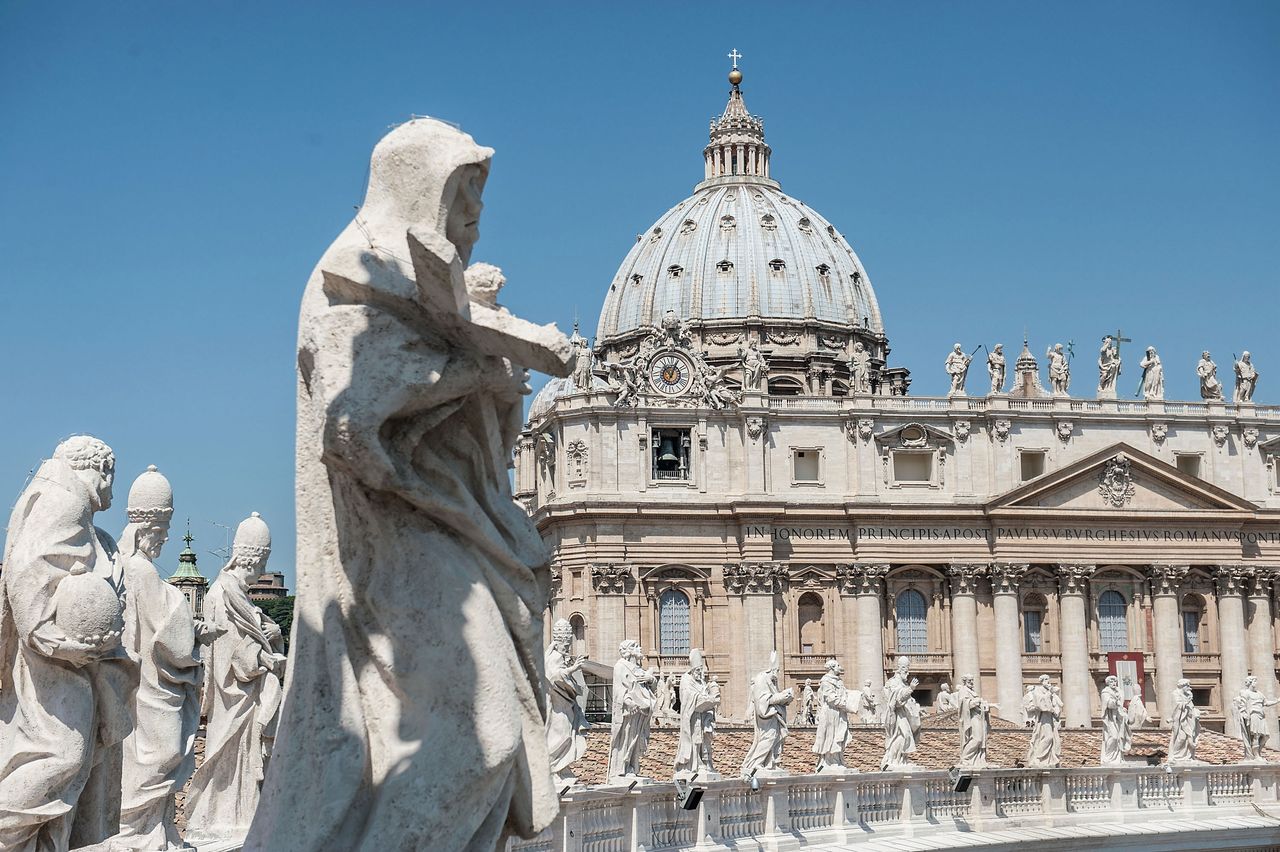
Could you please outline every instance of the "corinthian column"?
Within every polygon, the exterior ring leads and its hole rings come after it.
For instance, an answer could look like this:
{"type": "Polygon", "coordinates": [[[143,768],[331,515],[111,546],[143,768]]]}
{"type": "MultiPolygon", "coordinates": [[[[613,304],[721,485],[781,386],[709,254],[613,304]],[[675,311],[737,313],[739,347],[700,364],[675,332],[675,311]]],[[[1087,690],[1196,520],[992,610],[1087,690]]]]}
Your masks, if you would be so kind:
{"type": "Polygon", "coordinates": [[[1060,564],[1058,568],[1062,672],[1062,691],[1066,727],[1087,727],[1091,720],[1090,700],[1092,689],[1089,673],[1086,606],[1087,583],[1094,570],[1094,565],[1060,564]]]}
{"type": "MultiPolygon", "coordinates": [[[[747,700],[746,687],[754,675],[767,668],[772,651],[779,650],[776,640],[774,609],[775,593],[779,591],[787,576],[786,564],[773,562],[746,562],[724,566],[724,582],[728,593],[741,596],[742,608],[743,641],[740,658],[744,665],[735,671],[735,680],[743,687],[742,700],[747,700]]],[[[785,668],[785,659],[779,661],[785,668]]]]}
{"type": "Polygon", "coordinates": [[[1023,646],[1020,625],[1018,597],[1018,583],[1029,566],[1025,564],[996,564],[991,567],[991,578],[996,635],[995,659],[999,715],[1003,718],[1021,725],[1025,718],[1022,706],[1023,680],[1021,659],[1023,646]]]}
{"type": "Polygon", "coordinates": [[[842,591],[855,596],[857,643],[855,657],[857,669],[856,677],[860,689],[863,682],[869,680],[873,689],[879,690],[884,684],[884,657],[882,637],[883,621],[882,605],[883,589],[883,579],[889,568],[888,564],[856,564],[843,567],[840,578],[842,591]]]}
{"type": "Polygon", "coordinates": [[[1161,719],[1167,722],[1172,712],[1171,698],[1178,681],[1182,678],[1182,628],[1179,601],[1180,586],[1188,570],[1188,566],[1174,565],[1154,565],[1151,572],[1151,585],[1153,597],[1154,645],[1156,672],[1156,699],[1161,719]]]}
{"type": "Polygon", "coordinates": [[[1249,578],[1248,573],[1239,565],[1220,565],[1216,574],[1220,639],[1220,663],[1222,686],[1220,691],[1226,721],[1225,730],[1229,736],[1239,736],[1239,726],[1230,710],[1231,699],[1240,689],[1247,671],[1248,647],[1245,632],[1245,612],[1243,592],[1249,578]]]}
{"type": "Polygon", "coordinates": [[[595,619],[593,632],[597,640],[590,649],[591,658],[606,665],[612,665],[619,659],[619,645],[626,638],[625,609],[625,595],[634,588],[635,580],[629,564],[594,564],[589,567],[594,589],[595,619]]]}
{"type": "Polygon", "coordinates": [[[952,633],[953,683],[958,685],[964,675],[972,675],[976,678],[980,675],[977,630],[976,586],[978,578],[986,572],[987,565],[977,564],[950,565],[949,572],[951,579],[951,625],[952,633]]]}
{"type": "MultiPolygon", "coordinates": [[[[1274,630],[1270,606],[1271,587],[1274,576],[1274,568],[1259,566],[1253,569],[1247,585],[1247,633],[1250,673],[1258,677],[1258,689],[1269,698],[1276,697],[1274,630]]],[[[1273,743],[1277,741],[1275,707],[1266,707],[1267,730],[1273,743]]],[[[1234,688],[1227,694],[1232,694],[1239,689],[1234,688]]]]}

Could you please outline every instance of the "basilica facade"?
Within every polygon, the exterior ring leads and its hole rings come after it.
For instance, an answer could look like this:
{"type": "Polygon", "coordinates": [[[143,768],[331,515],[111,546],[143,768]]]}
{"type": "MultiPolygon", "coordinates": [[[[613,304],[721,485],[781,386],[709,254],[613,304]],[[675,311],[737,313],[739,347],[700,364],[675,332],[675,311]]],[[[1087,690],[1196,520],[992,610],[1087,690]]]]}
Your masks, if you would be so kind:
{"type": "Polygon", "coordinates": [[[515,487],[553,553],[553,618],[567,618],[605,683],[623,639],[639,639],[653,669],[681,673],[698,647],[725,691],[724,715],[741,717],[750,678],[777,652],[786,685],[819,679],[830,656],[842,662],[848,684],[880,686],[898,655],[909,655],[923,704],[968,673],[1007,718],[1020,722],[1023,689],[1044,673],[1062,684],[1067,726],[1087,727],[1099,717],[1102,680],[1113,672],[1158,721],[1179,678],[1189,679],[1208,726],[1235,733],[1230,700],[1251,672],[1266,693],[1276,695],[1277,573],[1280,568],[1280,407],[1254,404],[1247,360],[1238,392],[1221,391],[1209,354],[1201,361],[1202,400],[1164,400],[1158,354],[1109,338],[1087,370],[1041,343],[1015,342],[1007,366],[1002,352],[948,357],[953,391],[946,397],[910,396],[908,371],[890,366],[887,331],[867,270],[837,227],[777,183],[762,120],[747,111],[735,70],[727,107],[711,124],[702,183],[638,237],[607,288],[594,344],[575,334],[579,357],[573,377],[549,382],[534,400],[516,454],[515,487]],[[1114,383],[1120,359],[1134,373],[1141,357],[1144,375],[1141,399],[1118,399],[1114,383]]]}

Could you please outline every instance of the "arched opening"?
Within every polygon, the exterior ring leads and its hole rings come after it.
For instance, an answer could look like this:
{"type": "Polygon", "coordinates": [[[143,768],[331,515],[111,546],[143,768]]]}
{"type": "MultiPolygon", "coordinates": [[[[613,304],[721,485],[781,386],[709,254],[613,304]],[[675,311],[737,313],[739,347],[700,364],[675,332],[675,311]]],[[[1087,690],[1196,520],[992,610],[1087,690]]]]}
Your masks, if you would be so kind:
{"type": "Polygon", "coordinates": [[[823,600],[816,592],[805,592],[799,599],[797,606],[800,645],[801,653],[808,654],[817,654],[824,652],[823,619],[823,600]]]}
{"type": "Polygon", "coordinates": [[[921,593],[913,589],[908,589],[898,595],[895,608],[896,622],[897,649],[900,654],[925,653],[927,649],[926,601],[921,593]]]}
{"type": "Polygon", "coordinates": [[[1047,602],[1043,595],[1036,593],[1030,593],[1024,599],[1022,616],[1023,626],[1024,653],[1036,654],[1045,652],[1044,631],[1044,625],[1047,606],[1047,602]]]}
{"type": "Polygon", "coordinates": [[[798,381],[789,377],[777,377],[768,380],[768,391],[770,395],[781,396],[797,396],[804,393],[804,386],[798,381]]]}
{"type": "Polygon", "coordinates": [[[1183,653],[1198,653],[1202,652],[1201,631],[1204,620],[1204,600],[1197,594],[1186,594],[1182,600],[1183,648],[1183,653]]]}
{"type": "Polygon", "coordinates": [[[586,646],[586,623],[584,617],[580,614],[573,614],[569,620],[573,635],[573,644],[572,653],[576,656],[580,656],[587,653],[586,646]]]}
{"type": "Polygon", "coordinates": [[[1107,590],[1100,595],[1098,603],[1098,616],[1100,648],[1102,652],[1129,651],[1126,612],[1126,600],[1120,592],[1113,590],[1107,590]]]}
{"type": "Polygon", "coordinates": [[[660,595],[658,603],[659,615],[659,651],[662,656],[688,655],[690,648],[690,611],[689,598],[682,592],[676,589],[667,589],[660,595]]]}

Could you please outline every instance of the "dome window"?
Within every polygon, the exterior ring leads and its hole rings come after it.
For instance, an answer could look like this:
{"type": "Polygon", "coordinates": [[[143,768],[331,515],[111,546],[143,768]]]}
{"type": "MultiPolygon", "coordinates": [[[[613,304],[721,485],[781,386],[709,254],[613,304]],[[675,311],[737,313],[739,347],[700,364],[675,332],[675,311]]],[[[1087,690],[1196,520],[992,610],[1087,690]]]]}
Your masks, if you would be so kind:
{"type": "Polygon", "coordinates": [[[830,271],[829,265],[822,263],[815,268],[820,278],[825,282],[828,280],[830,271]]]}
{"type": "Polygon", "coordinates": [[[785,270],[786,265],[784,259],[776,258],[772,260],[768,264],[772,272],[780,272],[785,270]]]}
{"type": "Polygon", "coordinates": [[[760,223],[762,228],[767,231],[772,231],[776,230],[777,226],[776,220],[774,216],[766,213],[761,218],[760,223]]]}
{"type": "Polygon", "coordinates": [[[851,274],[852,279],[855,284],[860,284],[862,280],[862,275],[860,271],[856,270],[851,274]]]}
{"type": "Polygon", "coordinates": [[[736,219],[731,215],[726,215],[720,218],[720,227],[722,231],[733,231],[736,227],[736,219]]]}
{"type": "Polygon", "coordinates": [[[802,217],[798,223],[798,227],[801,232],[807,234],[813,234],[811,222],[807,217],[802,217]]]}
{"type": "Polygon", "coordinates": [[[667,270],[671,278],[676,278],[680,277],[683,271],[682,267],[678,265],[671,265],[667,270]]]}
{"type": "Polygon", "coordinates": [[[662,229],[659,227],[655,227],[652,234],[650,238],[650,243],[658,241],[661,237],[663,233],[662,229]]]}
{"type": "Polygon", "coordinates": [[[837,239],[837,234],[836,230],[833,225],[828,225],[826,230],[829,236],[833,239],[837,239]]]}
{"type": "Polygon", "coordinates": [[[633,285],[639,286],[643,276],[637,273],[631,276],[630,280],[633,285]]]}
{"type": "Polygon", "coordinates": [[[734,267],[734,263],[726,259],[717,263],[716,266],[719,272],[723,273],[727,273],[732,271],[734,267]]]}
{"type": "Polygon", "coordinates": [[[685,235],[692,234],[697,228],[697,223],[691,219],[686,219],[682,224],[680,228],[680,234],[685,235]]]}

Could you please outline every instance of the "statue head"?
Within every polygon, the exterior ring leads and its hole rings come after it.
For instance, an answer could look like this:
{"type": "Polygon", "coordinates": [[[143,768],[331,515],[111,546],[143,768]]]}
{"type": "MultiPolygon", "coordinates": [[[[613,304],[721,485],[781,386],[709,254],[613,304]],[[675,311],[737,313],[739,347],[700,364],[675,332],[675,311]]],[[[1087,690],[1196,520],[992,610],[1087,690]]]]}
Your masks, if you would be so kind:
{"type": "Polygon", "coordinates": [[[961,679],[962,686],[972,689],[975,685],[975,676],[972,674],[964,674],[961,679]]]}
{"type": "Polygon", "coordinates": [[[250,576],[260,575],[266,566],[271,549],[271,537],[269,528],[257,512],[252,512],[250,516],[241,522],[238,526],[233,540],[232,551],[233,562],[245,569],[250,576]]]}
{"type": "Polygon", "coordinates": [[[98,439],[87,435],[77,435],[66,439],[56,447],[53,457],[67,464],[89,491],[91,504],[95,512],[105,510],[111,506],[116,457],[110,447],[98,439]]]}
{"type": "Polygon", "coordinates": [[[693,648],[690,652],[689,659],[690,667],[690,671],[697,679],[704,679],[707,671],[705,660],[705,656],[702,650],[698,648],[693,648]]]}
{"type": "Polygon", "coordinates": [[[963,348],[961,343],[958,342],[953,345],[953,351],[958,354],[963,354],[963,348]]]}
{"type": "Polygon", "coordinates": [[[1003,343],[998,343],[994,345],[993,350],[995,353],[999,354],[1003,352],[1003,343]]]}
{"type": "Polygon", "coordinates": [[[905,678],[909,671],[910,665],[910,659],[906,656],[900,656],[897,661],[896,666],[896,672],[900,677],[905,678]]]}
{"type": "Polygon", "coordinates": [[[1109,335],[1104,335],[1102,339],[1103,344],[1109,346],[1112,342],[1112,337],[1109,335]]]}
{"type": "Polygon", "coordinates": [[[1257,676],[1249,675],[1244,680],[1244,687],[1247,689],[1252,690],[1256,689],[1258,679],[1257,676]]]}
{"type": "Polygon", "coordinates": [[[173,509],[173,495],[171,485],[165,476],[159,472],[155,465],[151,465],[133,482],[128,494],[126,516],[134,536],[133,542],[120,541],[121,551],[143,552],[151,561],[157,559],[163,546],[167,541],[173,509]]]}
{"type": "Polygon", "coordinates": [[[838,675],[842,675],[844,671],[837,659],[833,658],[829,658],[825,663],[825,667],[828,672],[838,675]]]}
{"type": "Polygon", "coordinates": [[[1191,691],[1191,684],[1189,679],[1184,678],[1178,680],[1176,686],[1178,691],[1189,694],[1191,691]]]}
{"type": "Polygon", "coordinates": [[[563,653],[567,653],[572,644],[574,636],[573,626],[568,620],[561,618],[554,623],[552,629],[552,645],[563,653]]]}
{"type": "Polygon", "coordinates": [[[637,640],[623,640],[619,646],[619,656],[625,659],[637,662],[642,658],[643,654],[640,644],[637,640]]]}
{"type": "Polygon", "coordinates": [[[1153,346],[1148,346],[1145,351],[1148,356],[1155,355],[1156,353],[1156,348],[1153,346]]]}
{"type": "Polygon", "coordinates": [[[1119,684],[1119,681],[1116,675],[1108,675],[1104,681],[1106,686],[1112,688],[1117,688],[1119,684]]]}
{"type": "Polygon", "coordinates": [[[1206,350],[1202,352],[1202,359],[1207,361],[1211,359],[1210,351],[1206,350]]]}
{"type": "Polygon", "coordinates": [[[1251,360],[1251,355],[1248,350],[1244,350],[1241,356],[1241,360],[1246,363],[1249,363],[1251,360]]]}
{"type": "Polygon", "coordinates": [[[944,681],[940,686],[940,692],[950,692],[950,688],[949,683],[944,681]]]}
{"type": "Polygon", "coordinates": [[[853,347],[853,351],[860,352],[864,350],[864,347],[861,341],[855,341],[853,347]]]}
{"type": "Polygon", "coordinates": [[[806,678],[804,682],[805,687],[807,688],[811,688],[811,680],[810,678],[806,678]]]}
{"type": "Polygon", "coordinates": [[[1050,685],[1050,677],[1046,674],[1041,674],[1038,679],[1039,685],[1048,688],[1050,685]]]}
{"type": "Polygon", "coordinates": [[[1063,350],[1063,344],[1059,343],[1056,343],[1053,348],[1053,351],[1058,354],[1061,354],[1063,350]]]}

